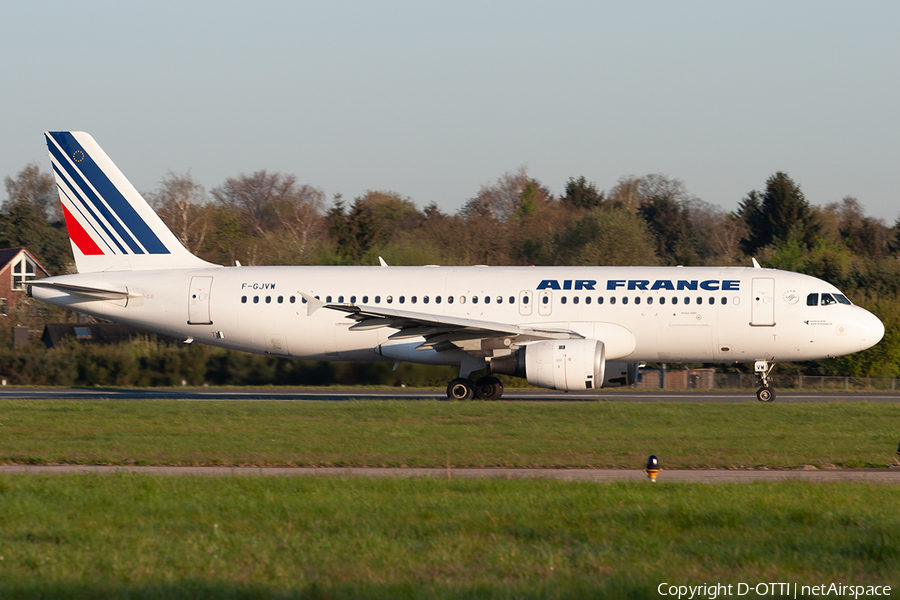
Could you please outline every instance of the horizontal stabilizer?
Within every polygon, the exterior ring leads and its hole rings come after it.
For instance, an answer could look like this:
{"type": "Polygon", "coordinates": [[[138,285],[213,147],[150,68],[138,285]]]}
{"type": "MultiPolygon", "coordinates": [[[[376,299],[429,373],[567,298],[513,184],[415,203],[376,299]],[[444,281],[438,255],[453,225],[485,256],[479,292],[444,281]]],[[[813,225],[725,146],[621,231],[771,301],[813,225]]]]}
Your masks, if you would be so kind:
{"type": "Polygon", "coordinates": [[[76,294],[102,300],[118,300],[141,297],[143,294],[135,293],[130,293],[126,290],[115,290],[95,288],[62,283],[35,281],[31,281],[28,286],[42,287],[57,290],[71,294],[76,294]]]}

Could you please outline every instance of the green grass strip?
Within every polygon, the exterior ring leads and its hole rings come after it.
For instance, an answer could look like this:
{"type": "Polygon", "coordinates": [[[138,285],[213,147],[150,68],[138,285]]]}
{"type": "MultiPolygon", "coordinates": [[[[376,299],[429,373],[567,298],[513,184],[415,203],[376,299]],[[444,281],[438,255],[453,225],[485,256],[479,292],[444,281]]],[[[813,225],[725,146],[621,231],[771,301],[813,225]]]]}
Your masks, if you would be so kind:
{"type": "Polygon", "coordinates": [[[67,463],[77,464],[347,466],[397,466],[444,467],[448,460],[456,467],[641,467],[649,454],[658,454],[665,468],[758,467],[796,468],[804,465],[848,467],[884,467],[894,461],[900,430],[900,412],[894,404],[878,403],[767,404],[576,402],[480,402],[458,403],[431,401],[272,402],[88,401],[21,401],[0,401],[0,462],[28,464],[67,463]]]}
{"type": "Polygon", "coordinates": [[[659,584],[792,582],[810,586],[830,582],[897,586],[900,569],[900,488],[879,485],[775,483],[702,485],[633,483],[599,484],[542,480],[481,480],[223,477],[209,478],[167,478],[137,475],[6,476],[0,477],[0,597],[19,598],[489,598],[652,598],[659,584]]]}

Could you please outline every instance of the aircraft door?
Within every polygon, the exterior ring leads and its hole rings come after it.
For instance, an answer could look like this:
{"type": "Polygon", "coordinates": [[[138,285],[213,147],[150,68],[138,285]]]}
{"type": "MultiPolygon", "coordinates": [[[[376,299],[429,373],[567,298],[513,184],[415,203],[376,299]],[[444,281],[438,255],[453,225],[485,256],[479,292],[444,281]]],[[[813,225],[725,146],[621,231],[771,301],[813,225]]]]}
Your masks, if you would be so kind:
{"type": "Polygon", "coordinates": [[[538,310],[540,315],[547,316],[551,314],[552,310],[552,292],[548,290],[543,290],[538,295],[538,310]]]}
{"type": "Polygon", "coordinates": [[[774,278],[753,278],[752,283],[751,326],[775,326],[774,308],[775,306],[774,299],[774,278]]]}
{"type": "Polygon", "coordinates": [[[196,276],[191,278],[189,297],[189,315],[188,324],[202,324],[207,325],[212,323],[210,316],[210,294],[213,277],[205,276],[196,276]]]}
{"type": "Polygon", "coordinates": [[[521,291],[519,295],[519,311],[522,316],[530,316],[533,310],[532,303],[533,303],[532,292],[527,290],[525,291],[521,291]]]}

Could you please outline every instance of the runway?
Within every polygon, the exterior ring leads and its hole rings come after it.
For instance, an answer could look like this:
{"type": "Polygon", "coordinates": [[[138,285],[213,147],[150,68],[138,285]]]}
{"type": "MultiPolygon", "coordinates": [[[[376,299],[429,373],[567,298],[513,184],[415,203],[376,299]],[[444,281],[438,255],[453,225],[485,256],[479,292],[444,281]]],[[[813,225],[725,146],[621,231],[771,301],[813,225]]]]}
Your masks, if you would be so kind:
{"type": "MultiPolygon", "coordinates": [[[[485,478],[504,479],[548,479],[566,481],[616,482],[621,481],[648,481],[648,475],[641,470],[627,469],[537,469],[515,468],[352,468],[306,467],[209,467],[57,465],[0,465],[0,474],[56,475],[73,474],[142,474],[160,476],[261,476],[302,477],[321,476],[381,478],[386,477],[450,479],[456,478],[471,479],[485,478]]],[[[900,484],[900,468],[886,469],[850,469],[820,470],[812,468],[795,470],[735,469],[662,470],[656,483],[733,483],[798,481],[821,483],[849,483],[856,482],[890,484],[900,484]]]]}
{"type": "MultiPolygon", "coordinates": [[[[404,400],[408,401],[429,400],[447,401],[445,392],[436,390],[411,390],[403,388],[392,390],[342,390],[283,388],[233,389],[221,388],[197,389],[148,388],[130,389],[108,388],[14,388],[2,387],[0,391],[0,399],[93,400],[129,401],[153,400],[200,401],[297,401],[404,400]]],[[[602,390],[598,392],[567,393],[542,390],[524,390],[508,389],[500,401],[583,402],[707,402],[725,403],[757,402],[754,389],[737,392],[701,391],[680,391],[602,390]]],[[[834,402],[877,402],[900,403],[900,393],[880,392],[808,392],[789,390],[779,391],[775,403],[834,402]]]]}

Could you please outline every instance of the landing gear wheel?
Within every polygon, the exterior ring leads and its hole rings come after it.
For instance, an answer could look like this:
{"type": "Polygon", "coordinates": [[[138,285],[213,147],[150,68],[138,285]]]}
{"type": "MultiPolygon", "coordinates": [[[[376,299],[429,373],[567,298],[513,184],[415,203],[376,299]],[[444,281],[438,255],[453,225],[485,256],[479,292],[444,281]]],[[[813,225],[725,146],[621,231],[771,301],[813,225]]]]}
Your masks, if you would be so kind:
{"type": "Polygon", "coordinates": [[[475,388],[471,382],[467,379],[461,378],[453,379],[448,385],[447,392],[448,399],[455,400],[472,400],[475,396],[475,388]]]}
{"type": "Polygon", "coordinates": [[[757,399],[762,402],[771,402],[775,400],[775,392],[773,388],[769,386],[765,386],[758,389],[757,394],[757,399]]]}
{"type": "Polygon", "coordinates": [[[481,399],[488,400],[498,400],[502,395],[504,391],[504,386],[500,380],[491,376],[487,376],[481,378],[476,381],[475,386],[476,396],[481,399]]]}

